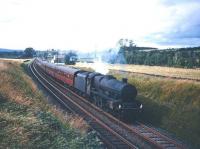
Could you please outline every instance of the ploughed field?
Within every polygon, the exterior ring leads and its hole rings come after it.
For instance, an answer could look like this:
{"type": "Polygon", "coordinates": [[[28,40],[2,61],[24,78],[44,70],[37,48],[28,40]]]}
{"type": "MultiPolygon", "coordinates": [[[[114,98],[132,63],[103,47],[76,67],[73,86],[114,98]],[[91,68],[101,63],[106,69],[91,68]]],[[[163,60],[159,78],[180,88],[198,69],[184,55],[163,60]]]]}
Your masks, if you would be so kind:
{"type": "MultiPolygon", "coordinates": [[[[165,78],[148,75],[140,74],[142,73],[162,75],[165,76],[173,76],[187,78],[196,79],[200,79],[200,69],[192,69],[174,68],[151,66],[127,65],[107,65],[105,66],[100,66],[104,69],[110,69],[108,73],[113,75],[119,79],[126,77],[129,83],[135,85],[138,90],[139,94],[137,98],[142,102],[144,106],[144,110],[140,116],[140,121],[154,126],[158,128],[163,130],[167,130],[173,136],[179,138],[188,144],[192,148],[198,148],[200,145],[200,126],[199,128],[200,120],[200,82],[193,81],[189,80],[185,80],[173,79],[166,77],[165,78]],[[139,72],[141,73],[134,73],[124,72],[125,71],[130,71],[139,72]],[[115,70],[125,70],[122,72],[115,70]]],[[[93,63],[87,64],[79,63],[74,66],[87,70],[92,70],[98,68],[93,63]]]]}

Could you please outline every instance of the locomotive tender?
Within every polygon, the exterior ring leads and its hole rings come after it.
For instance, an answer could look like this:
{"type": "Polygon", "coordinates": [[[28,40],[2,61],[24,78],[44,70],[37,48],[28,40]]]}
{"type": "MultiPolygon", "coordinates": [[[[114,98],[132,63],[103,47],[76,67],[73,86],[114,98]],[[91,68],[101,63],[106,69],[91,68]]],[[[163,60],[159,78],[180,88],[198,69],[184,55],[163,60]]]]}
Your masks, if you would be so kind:
{"type": "Polygon", "coordinates": [[[88,100],[104,110],[109,112],[115,115],[119,116],[124,119],[130,119],[135,118],[142,109],[143,107],[141,103],[137,100],[135,99],[137,95],[137,92],[136,87],[127,83],[127,79],[123,78],[122,81],[117,80],[116,78],[111,75],[103,75],[99,73],[85,71],[75,68],[63,66],[59,66],[43,61],[40,59],[36,58],[36,64],[45,72],[54,78],[60,81],[71,88],[74,89],[80,94],[84,96],[89,97],[88,100]]]}

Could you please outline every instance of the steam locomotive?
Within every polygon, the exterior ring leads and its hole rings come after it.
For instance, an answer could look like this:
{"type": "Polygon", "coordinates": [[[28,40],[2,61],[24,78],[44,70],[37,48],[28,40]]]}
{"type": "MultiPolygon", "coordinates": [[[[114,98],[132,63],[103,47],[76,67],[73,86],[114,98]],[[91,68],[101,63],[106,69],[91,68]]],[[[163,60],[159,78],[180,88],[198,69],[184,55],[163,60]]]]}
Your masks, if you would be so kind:
{"type": "Polygon", "coordinates": [[[38,59],[35,59],[37,67],[38,66],[45,72],[52,77],[60,81],[77,92],[83,96],[87,97],[88,100],[104,110],[111,113],[116,116],[121,118],[122,119],[129,119],[136,118],[138,114],[142,110],[143,106],[136,98],[137,94],[137,90],[134,86],[127,83],[127,79],[123,77],[122,81],[117,80],[116,78],[111,75],[104,75],[99,73],[93,72],[83,71],[83,70],[71,67],[62,66],[58,66],[54,64],[48,63],[37,58],[38,59]]]}

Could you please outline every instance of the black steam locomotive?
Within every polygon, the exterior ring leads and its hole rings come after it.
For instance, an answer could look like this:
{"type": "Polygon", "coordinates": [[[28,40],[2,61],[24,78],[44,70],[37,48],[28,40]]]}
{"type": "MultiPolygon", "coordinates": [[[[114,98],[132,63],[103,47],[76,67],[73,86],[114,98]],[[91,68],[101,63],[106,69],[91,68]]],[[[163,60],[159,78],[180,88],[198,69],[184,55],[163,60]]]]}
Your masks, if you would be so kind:
{"type": "Polygon", "coordinates": [[[57,79],[76,90],[80,94],[84,96],[89,97],[88,100],[104,110],[109,112],[117,116],[119,116],[123,119],[130,119],[135,118],[142,109],[143,107],[141,103],[137,100],[136,99],[137,93],[137,89],[132,85],[127,83],[127,79],[123,78],[122,81],[117,80],[116,78],[111,75],[103,75],[99,73],[93,72],[84,71],[76,68],[61,66],[56,66],[56,65],[45,62],[39,59],[36,59],[36,64],[41,68],[47,73],[53,77],[57,79]]]}

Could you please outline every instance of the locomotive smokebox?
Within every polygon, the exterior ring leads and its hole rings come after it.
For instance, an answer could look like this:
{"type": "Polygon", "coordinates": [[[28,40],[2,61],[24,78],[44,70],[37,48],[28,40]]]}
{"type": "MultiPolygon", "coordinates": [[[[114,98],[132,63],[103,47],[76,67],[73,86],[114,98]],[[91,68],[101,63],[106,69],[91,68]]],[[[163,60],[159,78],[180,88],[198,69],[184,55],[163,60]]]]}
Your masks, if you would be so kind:
{"type": "Polygon", "coordinates": [[[128,81],[128,79],[126,78],[122,78],[122,82],[125,83],[129,82],[128,81]]]}

